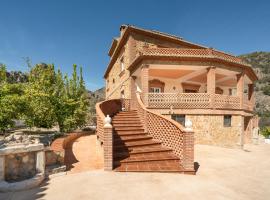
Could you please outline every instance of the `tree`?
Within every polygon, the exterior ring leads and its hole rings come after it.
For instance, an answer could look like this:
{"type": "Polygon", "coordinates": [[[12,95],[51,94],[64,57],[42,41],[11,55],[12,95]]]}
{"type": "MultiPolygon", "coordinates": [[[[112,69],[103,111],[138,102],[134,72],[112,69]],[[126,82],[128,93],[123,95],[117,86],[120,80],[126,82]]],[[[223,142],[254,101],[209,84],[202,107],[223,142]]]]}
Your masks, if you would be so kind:
{"type": "Polygon", "coordinates": [[[55,120],[54,111],[51,99],[53,94],[54,88],[55,74],[53,65],[38,64],[31,69],[29,76],[29,81],[25,90],[25,98],[28,103],[27,107],[27,111],[24,115],[25,123],[30,127],[37,126],[35,127],[50,128],[54,125],[55,120]]]}
{"type": "Polygon", "coordinates": [[[4,64],[0,65],[0,130],[4,133],[6,129],[11,128],[15,125],[13,120],[19,118],[25,107],[25,102],[23,97],[24,91],[24,85],[20,83],[12,84],[8,83],[7,80],[6,73],[6,68],[4,64]]]}
{"type": "Polygon", "coordinates": [[[77,75],[77,66],[73,65],[73,72],[70,80],[66,74],[64,77],[59,69],[56,73],[53,65],[39,64],[30,70],[28,89],[26,89],[26,96],[29,103],[28,111],[26,114],[26,123],[30,126],[49,128],[56,124],[59,126],[60,132],[69,131],[82,126],[86,123],[86,118],[89,106],[84,82],[82,74],[82,67],[80,70],[80,76],[77,75]]]}

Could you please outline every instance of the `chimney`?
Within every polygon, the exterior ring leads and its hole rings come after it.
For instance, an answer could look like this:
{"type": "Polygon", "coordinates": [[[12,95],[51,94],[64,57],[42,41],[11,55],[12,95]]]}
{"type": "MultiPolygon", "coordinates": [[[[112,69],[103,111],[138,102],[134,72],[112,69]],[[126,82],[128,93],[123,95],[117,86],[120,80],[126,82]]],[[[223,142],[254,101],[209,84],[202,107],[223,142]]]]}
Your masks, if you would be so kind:
{"type": "Polygon", "coordinates": [[[127,27],[127,25],[121,25],[120,28],[120,37],[122,37],[122,36],[125,31],[127,27]]]}

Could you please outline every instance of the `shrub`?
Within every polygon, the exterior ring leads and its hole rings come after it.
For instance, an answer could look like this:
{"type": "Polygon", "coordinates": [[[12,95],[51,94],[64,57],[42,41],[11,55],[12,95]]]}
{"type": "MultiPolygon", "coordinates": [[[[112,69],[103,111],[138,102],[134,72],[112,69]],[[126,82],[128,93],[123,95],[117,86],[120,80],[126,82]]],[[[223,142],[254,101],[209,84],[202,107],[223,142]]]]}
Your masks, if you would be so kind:
{"type": "Polygon", "coordinates": [[[270,127],[263,127],[260,133],[261,133],[261,136],[262,134],[265,138],[269,138],[270,136],[270,127]]]}

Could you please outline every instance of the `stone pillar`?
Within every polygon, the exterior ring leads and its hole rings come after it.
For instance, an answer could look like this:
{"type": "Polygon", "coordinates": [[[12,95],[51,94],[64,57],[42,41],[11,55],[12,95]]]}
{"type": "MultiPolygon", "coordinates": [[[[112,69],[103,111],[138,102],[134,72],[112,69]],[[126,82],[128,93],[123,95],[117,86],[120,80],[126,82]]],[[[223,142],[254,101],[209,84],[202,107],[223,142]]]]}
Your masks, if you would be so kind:
{"type": "Polygon", "coordinates": [[[0,157],[0,181],[4,181],[5,179],[5,157],[6,156],[2,155],[0,157]]]}
{"type": "Polygon", "coordinates": [[[109,171],[113,170],[113,129],[111,124],[110,123],[109,117],[108,115],[105,119],[104,130],[104,140],[103,144],[104,154],[104,170],[109,171]]]}
{"type": "Polygon", "coordinates": [[[240,116],[241,118],[239,126],[240,126],[240,133],[239,144],[241,149],[243,149],[244,145],[244,136],[245,132],[244,121],[245,117],[244,116],[240,116]]]}
{"type": "Polygon", "coordinates": [[[240,99],[240,109],[243,109],[244,93],[244,73],[242,72],[243,73],[237,74],[237,95],[240,99]]]}
{"type": "Polygon", "coordinates": [[[141,83],[142,95],[142,99],[145,106],[146,107],[148,107],[148,100],[149,84],[149,69],[148,65],[143,65],[141,69],[141,83]]]}
{"type": "Polygon", "coordinates": [[[36,153],[36,167],[37,173],[40,173],[44,174],[45,172],[45,151],[40,151],[36,153]]]}
{"type": "Polygon", "coordinates": [[[210,103],[211,101],[210,106],[212,108],[214,108],[215,105],[214,104],[215,88],[217,87],[215,86],[216,78],[215,79],[216,68],[214,67],[210,67],[209,69],[208,67],[207,76],[207,93],[210,94],[210,103]]]}

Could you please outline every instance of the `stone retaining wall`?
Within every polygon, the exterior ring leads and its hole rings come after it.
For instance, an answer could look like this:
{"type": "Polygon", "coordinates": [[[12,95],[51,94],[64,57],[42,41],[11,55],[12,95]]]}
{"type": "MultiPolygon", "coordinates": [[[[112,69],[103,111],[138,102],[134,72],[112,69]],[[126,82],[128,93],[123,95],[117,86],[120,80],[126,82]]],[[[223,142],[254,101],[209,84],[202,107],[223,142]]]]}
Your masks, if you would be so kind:
{"type": "Polygon", "coordinates": [[[5,180],[9,182],[18,181],[31,178],[36,175],[36,152],[28,152],[26,153],[10,154],[5,156],[5,180]]]}

